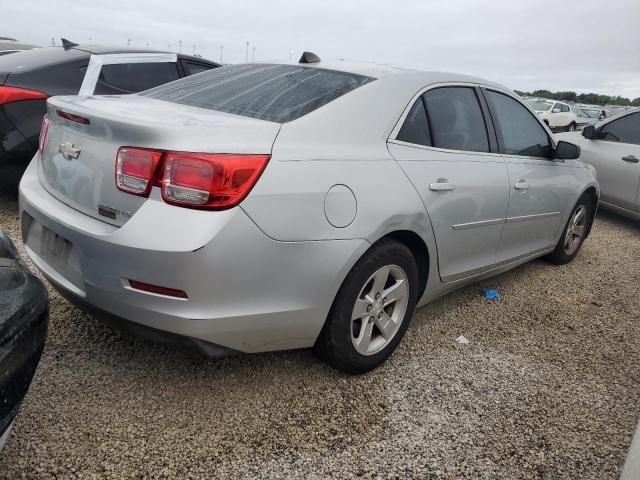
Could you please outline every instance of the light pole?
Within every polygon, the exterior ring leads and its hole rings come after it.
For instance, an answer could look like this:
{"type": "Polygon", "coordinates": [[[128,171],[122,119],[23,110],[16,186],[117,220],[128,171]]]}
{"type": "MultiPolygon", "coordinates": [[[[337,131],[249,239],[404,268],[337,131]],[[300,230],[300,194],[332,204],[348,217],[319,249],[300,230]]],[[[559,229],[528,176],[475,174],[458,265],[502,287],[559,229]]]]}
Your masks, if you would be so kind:
{"type": "Polygon", "coordinates": [[[178,45],[179,43],[179,53],[181,53],[182,44],[182,40],[179,40],[178,45]]]}
{"type": "Polygon", "coordinates": [[[196,46],[194,43],[193,48],[193,55],[195,58],[196,54],[196,46]]]}
{"type": "Polygon", "coordinates": [[[248,55],[250,42],[247,41],[246,44],[246,50],[245,63],[248,63],[248,55]]]}
{"type": "Polygon", "coordinates": [[[93,43],[92,42],[92,37],[89,37],[89,44],[93,43]]]}
{"type": "Polygon", "coordinates": [[[253,46],[252,53],[252,63],[255,63],[255,52],[256,48],[257,47],[253,46]]]}
{"type": "Polygon", "coordinates": [[[223,61],[223,48],[224,48],[222,44],[220,47],[220,62],[222,65],[223,61]]]}
{"type": "Polygon", "coordinates": [[[290,49],[290,61],[292,60],[293,50],[294,49],[290,49]]]}
{"type": "Polygon", "coordinates": [[[128,39],[127,42],[127,46],[130,47],[131,43],[131,39],[128,39]]]}

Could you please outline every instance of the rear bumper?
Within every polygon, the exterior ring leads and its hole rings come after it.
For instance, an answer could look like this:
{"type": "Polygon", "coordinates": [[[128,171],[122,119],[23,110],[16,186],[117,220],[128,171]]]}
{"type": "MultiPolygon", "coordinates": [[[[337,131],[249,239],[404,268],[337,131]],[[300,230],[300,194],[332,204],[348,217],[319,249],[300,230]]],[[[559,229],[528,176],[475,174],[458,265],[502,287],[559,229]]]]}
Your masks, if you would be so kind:
{"type": "Polygon", "coordinates": [[[223,357],[238,354],[238,351],[220,346],[206,341],[157,329],[116,316],[106,311],[97,308],[83,300],[59,285],[52,282],[54,287],[62,296],[75,306],[80,309],[103,322],[112,328],[120,330],[126,333],[152,342],[193,349],[213,358],[223,357]]]}
{"type": "Polygon", "coordinates": [[[20,183],[20,212],[26,249],[32,260],[57,288],[71,293],[83,303],[119,318],[159,330],[215,344],[225,348],[245,352],[252,352],[309,347],[315,342],[339,287],[351,267],[369,245],[365,240],[279,242],[267,237],[240,208],[219,212],[207,212],[185,209],[164,204],[156,191],[123,227],[115,227],[78,212],[55,198],[42,187],[38,179],[37,154],[20,183]],[[37,249],[34,226],[42,225],[72,244],[75,266],[68,271],[55,266],[37,249]],[[185,291],[189,299],[178,299],[131,289],[129,279],[185,291]]]}

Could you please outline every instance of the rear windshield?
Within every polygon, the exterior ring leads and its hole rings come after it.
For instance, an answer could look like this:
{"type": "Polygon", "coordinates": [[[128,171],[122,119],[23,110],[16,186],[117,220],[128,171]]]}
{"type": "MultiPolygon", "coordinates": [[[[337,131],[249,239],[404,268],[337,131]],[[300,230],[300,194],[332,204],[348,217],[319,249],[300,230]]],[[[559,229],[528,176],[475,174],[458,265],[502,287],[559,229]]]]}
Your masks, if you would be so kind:
{"type": "Polygon", "coordinates": [[[293,121],[374,80],[373,78],[344,72],[302,66],[284,65],[245,64],[223,67],[179,80],[147,91],[139,95],[171,102],[280,123],[293,121]]]}

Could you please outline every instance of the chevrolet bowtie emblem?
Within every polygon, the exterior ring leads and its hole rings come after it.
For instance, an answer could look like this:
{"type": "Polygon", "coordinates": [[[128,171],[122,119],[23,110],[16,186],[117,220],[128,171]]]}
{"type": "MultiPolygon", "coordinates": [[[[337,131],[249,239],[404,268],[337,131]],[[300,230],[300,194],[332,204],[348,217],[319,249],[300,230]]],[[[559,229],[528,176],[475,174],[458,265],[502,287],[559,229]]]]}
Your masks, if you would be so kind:
{"type": "Polygon", "coordinates": [[[66,160],[70,160],[77,159],[80,153],[80,149],[74,148],[73,144],[69,142],[65,142],[60,145],[59,151],[66,160]]]}

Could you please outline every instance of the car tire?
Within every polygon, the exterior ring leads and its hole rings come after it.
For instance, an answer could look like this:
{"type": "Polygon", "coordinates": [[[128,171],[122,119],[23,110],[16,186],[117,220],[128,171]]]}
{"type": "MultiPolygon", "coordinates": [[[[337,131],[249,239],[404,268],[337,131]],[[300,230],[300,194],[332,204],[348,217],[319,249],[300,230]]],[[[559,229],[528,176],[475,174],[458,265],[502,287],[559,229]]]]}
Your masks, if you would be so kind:
{"type": "Polygon", "coordinates": [[[406,246],[396,241],[385,239],[375,244],[354,266],[342,284],[336,296],[325,324],[314,346],[315,353],[335,369],[352,374],[360,374],[371,370],[382,364],[393,352],[404,336],[414,312],[418,293],[418,272],[415,258],[406,246]]]}
{"type": "Polygon", "coordinates": [[[547,256],[548,260],[557,265],[563,265],[571,262],[578,254],[591,226],[593,205],[590,199],[587,195],[583,195],[574,207],[561,236],[553,252],[547,256]]]}
{"type": "Polygon", "coordinates": [[[576,130],[576,124],[572,122],[572,124],[571,122],[567,128],[567,130],[570,132],[575,132],[576,130]]]}

